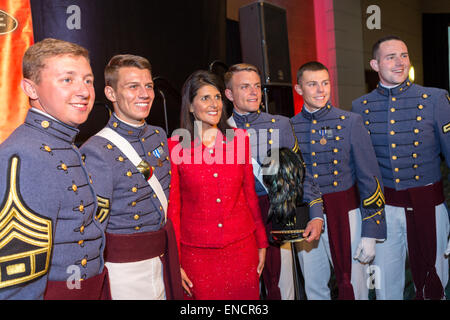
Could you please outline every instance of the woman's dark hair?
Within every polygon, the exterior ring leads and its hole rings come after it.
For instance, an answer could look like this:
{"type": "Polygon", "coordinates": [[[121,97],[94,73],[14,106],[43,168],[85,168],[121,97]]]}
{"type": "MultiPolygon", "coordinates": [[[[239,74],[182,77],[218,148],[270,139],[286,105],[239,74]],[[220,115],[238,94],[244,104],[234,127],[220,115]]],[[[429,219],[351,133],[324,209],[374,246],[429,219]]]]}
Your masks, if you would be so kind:
{"type": "MultiPolygon", "coordinates": [[[[189,131],[193,139],[194,135],[194,123],[195,119],[193,115],[190,111],[190,107],[199,89],[206,85],[210,85],[216,88],[220,92],[223,102],[224,92],[224,83],[218,76],[211,72],[203,70],[198,70],[191,74],[187,79],[183,85],[181,93],[182,94],[180,127],[189,131]]],[[[233,129],[227,122],[228,117],[226,113],[226,108],[223,106],[220,120],[217,126],[221,133],[225,136],[227,129],[233,129]]]]}
{"type": "Polygon", "coordinates": [[[295,209],[303,203],[303,184],[305,173],[305,166],[303,160],[299,154],[287,148],[276,149],[270,150],[272,161],[263,166],[268,166],[267,172],[272,173],[263,175],[263,181],[267,188],[270,202],[269,219],[273,217],[279,222],[283,224],[290,220],[290,216],[295,215],[295,209]],[[278,157],[275,155],[278,151],[278,157]]]}

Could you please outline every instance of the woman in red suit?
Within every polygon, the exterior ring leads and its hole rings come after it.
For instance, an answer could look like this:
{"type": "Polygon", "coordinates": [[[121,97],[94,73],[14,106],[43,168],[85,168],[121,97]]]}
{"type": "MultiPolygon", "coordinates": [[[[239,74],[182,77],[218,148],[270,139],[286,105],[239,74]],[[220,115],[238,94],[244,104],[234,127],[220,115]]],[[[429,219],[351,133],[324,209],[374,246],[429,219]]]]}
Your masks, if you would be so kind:
{"type": "Polygon", "coordinates": [[[182,88],[181,129],[176,130],[169,142],[172,167],[171,187],[168,214],[173,223],[179,248],[183,286],[187,294],[194,299],[205,300],[218,300],[259,299],[259,278],[264,265],[266,248],[268,244],[255,190],[248,135],[245,130],[231,128],[227,123],[222,98],[223,86],[219,78],[207,71],[196,71],[188,78],[182,88]]]}

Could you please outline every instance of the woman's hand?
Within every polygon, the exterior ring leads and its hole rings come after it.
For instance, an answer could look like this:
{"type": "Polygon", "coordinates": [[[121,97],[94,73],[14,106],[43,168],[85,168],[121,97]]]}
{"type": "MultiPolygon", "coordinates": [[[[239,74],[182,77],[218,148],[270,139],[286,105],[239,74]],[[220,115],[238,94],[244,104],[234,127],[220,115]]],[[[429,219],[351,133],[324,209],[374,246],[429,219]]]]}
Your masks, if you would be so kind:
{"type": "Polygon", "coordinates": [[[191,287],[192,289],[193,285],[192,283],[185,272],[183,268],[180,268],[180,270],[182,281],[182,285],[184,289],[190,297],[191,296],[192,296],[190,289],[191,287]]]}
{"type": "Polygon", "coordinates": [[[259,276],[260,277],[262,273],[264,267],[266,254],[266,248],[261,248],[259,249],[258,250],[259,262],[257,268],[257,272],[259,276]]]}

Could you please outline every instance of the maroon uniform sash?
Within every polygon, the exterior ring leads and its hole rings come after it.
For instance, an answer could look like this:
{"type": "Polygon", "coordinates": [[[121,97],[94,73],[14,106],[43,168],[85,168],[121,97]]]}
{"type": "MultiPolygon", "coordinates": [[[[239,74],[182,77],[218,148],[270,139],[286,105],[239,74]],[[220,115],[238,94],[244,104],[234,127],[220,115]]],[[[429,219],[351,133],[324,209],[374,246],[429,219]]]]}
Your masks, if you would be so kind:
{"type": "Polygon", "coordinates": [[[351,238],[348,212],[359,207],[359,196],[355,187],[353,186],[348,190],[321,195],[324,202],[324,210],[326,214],[327,224],[331,254],[339,292],[338,299],[343,300],[354,300],[354,293],[351,281],[352,254],[351,249],[351,238]]]}
{"type": "Polygon", "coordinates": [[[430,185],[398,191],[385,186],[385,194],[386,204],[404,208],[406,214],[408,251],[412,276],[416,289],[416,299],[441,299],[444,294],[444,289],[435,269],[436,253],[436,228],[435,207],[445,201],[442,181],[430,185]]]}
{"type": "Polygon", "coordinates": [[[106,233],[105,262],[118,263],[134,262],[149,259],[159,256],[163,264],[164,284],[165,285],[166,297],[169,300],[179,300],[183,299],[183,292],[181,282],[180,266],[179,262],[177,245],[173,228],[172,222],[168,219],[164,227],[158,231],[132,234],[116,234],[106,233]]]}
{"type": "Polygon", "coordinates": [[[80,288],[76,288],[70,289],[68,286],[66,281],[48,281],[44,297],[45,300],[111,300],[110,286],[109,285],[108,271],[105,266],[102,273],[93,277],[80,281],[80,288]]]}

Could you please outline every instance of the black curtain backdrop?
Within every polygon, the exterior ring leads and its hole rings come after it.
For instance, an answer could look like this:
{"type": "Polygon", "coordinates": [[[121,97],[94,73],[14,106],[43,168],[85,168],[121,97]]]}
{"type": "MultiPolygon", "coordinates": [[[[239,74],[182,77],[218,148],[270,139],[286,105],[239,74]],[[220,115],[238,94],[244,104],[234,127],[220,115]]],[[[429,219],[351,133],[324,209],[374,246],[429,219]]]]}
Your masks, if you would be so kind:
{"type": "Polygon", "coordinates": [[[35,42],[50,37],[61,39],[77,43],[87,48],[90,52],[91,64],[95,78],[96,103],[95,110],[86,124],[81,127],[80,143],[103,127],[105,118],[105,104],[109,104],[103,93],[104,85],[103,70],[110,58],[116,54],[127,53],[145,56],[152,65],[156,86],[156,97],[148,120],[150,124],[168,128],[168,135],[179,126],[180,92],[183,82],[196,69],[208,69],[209,64],[215,60],[226,61],[226,0],[192,0],[188,1],[160,0],[31,0],[34,37],[35,42]],[[78,17],[80,22],[80,29],[70,29],[70,25],[78,17]],[[74,4],[79,8],[79,13],[67,9],[74,4]],[[167,118],[164,113],[163,95],[166,100],[167,118]]]}
{"type": "Polygon", "coordinates": [[[423,58],[424,80],[424,85],[428,86],[441,88],[449,90],[449,58],[448,35],[448,27],[450,24],[450,14],[423,14],[423,58]]]}

